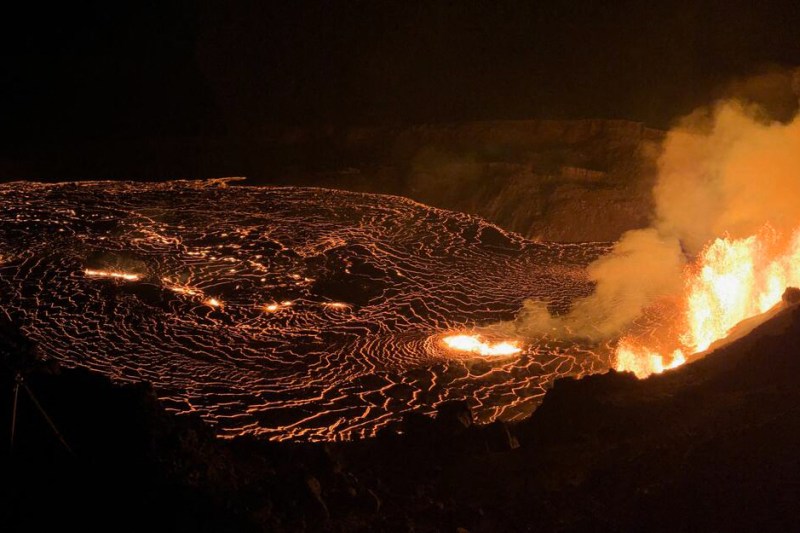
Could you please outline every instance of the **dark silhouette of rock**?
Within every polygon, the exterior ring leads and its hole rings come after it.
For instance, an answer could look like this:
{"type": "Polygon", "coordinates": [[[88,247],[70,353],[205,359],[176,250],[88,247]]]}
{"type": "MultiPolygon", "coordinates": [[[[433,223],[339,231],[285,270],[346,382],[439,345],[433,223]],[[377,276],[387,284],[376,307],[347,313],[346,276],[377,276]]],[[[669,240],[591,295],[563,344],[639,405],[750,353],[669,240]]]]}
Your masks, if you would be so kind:
{"type": "MultiPolygon", "coordinates": [[[[251,438],[221,440],[196,417],[175,417],[164,411],[148,385],[119,385],[84,370],[33,368],[25,378],[76,453],[68,455],[29,403],[21,402],[18,441],[11,461],[4,463],[0,515],[3,531],[67,529],[80,526],[80,530],[261,531],[473,531],[787,531],[798,522],[800,423],[796,406],[800,404],[800,311],[793,305],[731,344],[676,370],[644,380],[619,372],[558,381],[532,417],[512,426],[498,422],[486,426],[472,423],[464,403],[443,404],[435,418],[410,412],[401,427],[373,439],[323,444],[273,443],[251,438]]],[[[5,324],[0,335],[0,354],[29,349],[11,324],[5,324]]],[[[13,376],[5,365],[0,372],[0,390],[11,391],[13,376]]],[[[0,410],[0,431],[8,428],[9,408],[0,410]]]]}
{"type": "Polygon", "coordinates": [[[35,351],[35,346],[20,330],[10,317],[0,307],[0,366],[5,367],[5,371],[11,374],[26,373],[42,365],[35,351]]]}
{"type": "Polygon", "coordinates": [[[328,520],[330,516],[327,505],[323,499],[322,492],[322,487],[318,479],[312,476],[306,477],[306,484],[313,499],[319,506],[314,508],[321,516],[324,520],[328,520]]]}
{"type": "Polygon", "coordinates": [[[178,175],[209,179],[228,175],[232,168],[250,179],[245,183],[327,187],[364,192],[399,194],[436,207],[479,215],[504,228],[529,237],[552,241],[616,241],[625,230],[648,226],[652,202],[650,193],[655,175],[653,151],[665,134],[636,122],[619,120],[498,120],[389,127],[314,128],[274,128],[247,139],[217,138],[125,140],[100,140],[61,146],[36,145],[36,150],[17,161],[0,160],[0,178],[17,179],[33,177],[63,181],[71,179],[107,179],[111,176],[134,176],[161,179],[178,175]]]}
{"type": "Polygon", "coordinates": [[[432,418],[417,412],[410,412],[403,416],[401,433],[413,439],[428,438],[432,435],[432,431],[434,426],[434,422],[432,418]]]}
{"type": "Polygon", "coordinates": [[[459,400],[450,400],[439,405],[436,414],[436,421],[438,426],[444,430],[457,432],[465,430],[472,426],[473,422],[473,414],[467,402],[459,400]]]}
{"type": "Polygon", "coordinates": [[[489,424],[483,428],[483,433],[487,447],[490,451],[497,452],[504,452],[519,448],[519,443],[517,438],[512,435],[506,422],[498,420],[489,424]]]}
{"type": "Polygon", "coordinates": [[[796,304],[800,302],[800,288],[792,287],[787,287],[782,296],[782,301],[787,305],[792,305],[796,304]]]}

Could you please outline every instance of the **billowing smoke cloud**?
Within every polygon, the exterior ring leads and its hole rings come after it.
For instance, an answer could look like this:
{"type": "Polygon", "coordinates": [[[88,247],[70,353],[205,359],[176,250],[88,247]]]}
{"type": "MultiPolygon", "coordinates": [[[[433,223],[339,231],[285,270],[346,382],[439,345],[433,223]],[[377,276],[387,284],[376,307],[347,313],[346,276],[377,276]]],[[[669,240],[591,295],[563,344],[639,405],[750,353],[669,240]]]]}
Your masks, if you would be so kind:
{"type": "Polygon", "coordinates": [[[653,192],[656,207],[651,228],[626,232],[610,253],[588,266],[588,277],[597,284],[593,294],[576,302],[568,315],[552,318],[542,302],[528,302],[516,320],[497,326],[502,332],[528,336],[582,337],[597,340],[607,339],[619,335],[656,299],[681,291],[685,263],[716,237],[728,236],[738,238],[752,235],[768,224],[787,237],[800,223],[800,118],[793,107],[794,117],[783,121],[787,106],[785,101],[753,103],[754,98],[777,94],[784,98],[787,90],[791,90],[796,104],[800,78],[797,72],[773,72],[730,86],[740,94],[694,112],[680,121],[666,136],[658,160],[659,175],[653,192]]]}
{"type": "Polygon", "coordinates": [[[659,163],[659,179],[654,191],[657,209],[657,228],[677,235],[690,252],[698,252],[710,239],[727,234],[734,238],[750,236],[768,222],[777,230],[792,231],[800,218],[800,119],[796,118],[786,124],[766,121],[759,108],[747,107],[735,100],[719,104],[709,112],[698,112],[687,118],[680,127],[669,133],[659,163]]]}
{"type": "Polygon", "coordinates": [[[613,337],[639,316],[644,308],[657,298],[673,293],[680,288],[680,275],[685,261],[677,238],[662,235],[654,228],[628,231],[609,253],[588,266],[588,277],[596,284],[595,291],[587,297],[575,302],[570,313],[560,317],[552,317],[543,302],[527,301],[515,321],[497,326],[502,333],[533,337],[545,334],[556,337],[580,337],[598,340],[613,337]]]}

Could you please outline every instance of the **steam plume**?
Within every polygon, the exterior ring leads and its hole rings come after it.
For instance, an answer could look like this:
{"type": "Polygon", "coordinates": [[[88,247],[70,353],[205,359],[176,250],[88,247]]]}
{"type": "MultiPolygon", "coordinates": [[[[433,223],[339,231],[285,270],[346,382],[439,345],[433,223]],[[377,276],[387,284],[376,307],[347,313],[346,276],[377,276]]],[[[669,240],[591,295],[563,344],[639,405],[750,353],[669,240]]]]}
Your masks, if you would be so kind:
{"type": "Polygon", "coordinates": [[[800,117],[796,114],[784,122],[772,119],[771,109],[785,110],[787,105],[757,105],[750,100],[753,86],[758,94],[782,94],[786,91],[765,90],[776,83],[788,84],[796,96],[800,78],[796,72],[775,74],[731,85],[745,94],[723,100],[710,107],[699,109],[684,118],[666,135],[658,161],[658,179],[653,191],[655,206],[651,228],[626,232],[610,253],[588,266],[588,277],[597,284],[594,293],[576,302],[567,316],[551,317],[543,303],[528,301],[515,321],[497,326],[504,332],[530,336],[547,334],[559,337],[582,337],[599,340],[615,337],[640,316],[643,309],[660,297],[674,294],[681,290],[685,262],[715,238],[725,236],[740,238],[755,234],[766,224],[787,237],[800,223],[800,117]]]}

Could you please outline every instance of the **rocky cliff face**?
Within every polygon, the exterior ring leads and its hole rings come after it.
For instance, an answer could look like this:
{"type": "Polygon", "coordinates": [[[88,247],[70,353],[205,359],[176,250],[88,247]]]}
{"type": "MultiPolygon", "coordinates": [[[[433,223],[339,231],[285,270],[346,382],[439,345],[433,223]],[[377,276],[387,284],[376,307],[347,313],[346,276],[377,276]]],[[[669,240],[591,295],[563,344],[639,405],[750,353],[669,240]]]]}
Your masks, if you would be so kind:
{"type": "Polygon", "coordinates": [[[433,206],[480,215],[501,226],[530,238],[566,242],[615,240],[626,230],[648,225],[651,208],[651,190],[655,175],[654,160],[663,132],[646,128],[642,124],[624,121],[579,120],[575,121],[507,121],[421,126],[396,131],[368,129],[349,132],[343,136],[342,153],[373,155],[344,169],[333,171],[291,173],[282,180],[359,190],[400,194],[433,206]]]}
{"type": "Polygon", "coordinates": [[[479,215],[501,226],[530,238],[557,241],[613,241],[626,230],[647,225],[651,204],[650,192],[655,172],[653,160],[664,133],[633,122],[600,120],[518,120],[394,127],[275,129],[253,139],[153,139],[146,141],[100,141],[69,146],[41,146],[33,153],[18,152],[14,158],[0,159],[0,180],[37,179],[60,181],[78,179],[120,179],[213,178],[223,176],[246,176],[251,184],[305,185],[402,195],[433,206],[479,215]]]}

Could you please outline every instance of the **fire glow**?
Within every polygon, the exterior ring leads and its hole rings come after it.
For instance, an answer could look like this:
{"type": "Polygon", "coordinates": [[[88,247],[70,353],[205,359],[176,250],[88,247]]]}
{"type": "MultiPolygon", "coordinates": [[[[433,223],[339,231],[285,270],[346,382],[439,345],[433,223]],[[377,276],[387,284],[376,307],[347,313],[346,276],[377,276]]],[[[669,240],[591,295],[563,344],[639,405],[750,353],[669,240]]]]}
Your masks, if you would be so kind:
{"type": "Polygon", "coordinates": [[[350,305],[346,303],[342,302],[326,302],[322,305],[328,309],[337,310],[341,311],[350,309],[350,305]]]}
{"type": "Polygon", "coordinates": [[[197,296],[201,292],[187,285],[183,285],[172,281],[170,278],[166,278],[162,278],[166,288],[175,293],[188,296],[197,296]]]}
{"type": "Polygon", "coordinates": [[[222,302],[216,298],[209,298],[203,301],[203,303],[208,306],[214,308],[219,308],[223,306],[222,302]]]}
{"type": "Polygon", "coordinates": [[[472,353],[483,356],[507,356],[519,353],[521,349],[516,341],[487,342],[478,335],[457,334],[445,337],[442,342],[449,348],[453,350],[472,353]]]}
{"type": "Polygon", "coordinates": [[[787,240],[767,226],[755,235],[740,239],[718,238],[706,247],[694,265],[687,268],[685,275],[682,321],[676,347],[672,350],[660,351],[640,344],[630,338],[622,338],[616,349],[615,368],[621,371],[631,371],[641,378],[679,366],[686,361],[686,355],[705,351],[716,341],[725,338],[735,325],[746,319],[768,311],[781,301],[783,292],[787,287],[800,285],[800,228],[787,240]]]}
{"type": "Polygon", "coordinates": [[[279,303],[275,302],[263,306],[263,310],[269,313],[274,313],[286,308],[294,306],[294,302],[290,300],[285,300],[279,303]]]}
{"type": "Polygon", "coordinates": [[[85,269],[84,274],[89,277],[96,277],[118,279],[126,281],[137,281],[141,279],[141,275],[123,272],[89,269],[85,269]]]}

